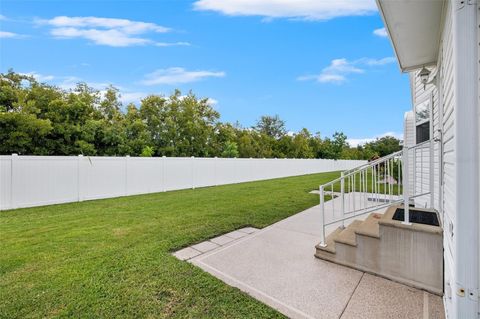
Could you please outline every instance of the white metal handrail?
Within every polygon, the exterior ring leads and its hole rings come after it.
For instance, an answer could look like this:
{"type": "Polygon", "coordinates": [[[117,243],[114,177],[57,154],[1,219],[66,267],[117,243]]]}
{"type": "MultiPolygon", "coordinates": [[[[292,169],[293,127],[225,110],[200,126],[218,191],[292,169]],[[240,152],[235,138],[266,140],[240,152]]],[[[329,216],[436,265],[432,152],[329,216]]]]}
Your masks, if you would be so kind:
{"type": "Polygon", "coordinates": [[[344,177],[345,178],[361,169],[372,166],[372,165],[376,165],[380,163],[385,162],[385,160],[392,158],[397,158],[402,156],[403,152],[403,150],[392,153],[384,157],[374,160],[362,165],[355,168],[343,171],[341,177],[340,177],[325,184],[323,184],[323,186],[327,186],[328,185],[336,182],[342,179],[342,176],[344,177]]]}
{"type": "MultiPolygon", "coordinates": [[[[346,175],[351,172],[355,171],[361,168],[366,167],[373,165],[374,165],[378,162],[381,162],[390,157],[402,156],[404,150],[402,148],[402,150],[395,152],[380,158],[374,160],[354,168],[343,171],[345,175],[346,175]]],[[[405,148],[408,150],[419,148],[430,144],[433,140],[429,140],[422,142],[410,147],[405,148]]]]}
{"type": "Polygon", "coordinates": [[[326,246],[325,237],[325,227],[339,222],[342,228],[346,220],[398,203],[404,203],[405,209],[405,218],[404,223],[410,223],[408,207],[411,199],[431,194],[432,185],[424,186],[430,184],[431,164],[430,158],[431,154],[430,150],[433,146],[434,141],[430,140],[388,155],[353,169],[342,172],[340,177],[320,186],[319,190],[320,196],[321,223],[322,225],[320,245],[326,246]],[[413,170],[411,168],[410,161],[413,165],[413,170]]]}

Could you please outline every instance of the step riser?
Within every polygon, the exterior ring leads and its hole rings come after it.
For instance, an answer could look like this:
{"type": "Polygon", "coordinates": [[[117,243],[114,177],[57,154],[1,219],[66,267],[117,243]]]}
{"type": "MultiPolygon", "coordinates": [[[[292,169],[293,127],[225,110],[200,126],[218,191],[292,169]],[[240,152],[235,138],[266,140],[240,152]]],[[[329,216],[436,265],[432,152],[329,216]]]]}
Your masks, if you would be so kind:
{"type": "Polygon", "coordinates": [[[380,262],[378,254],[380,250],[380,243],[381,241],[377,238],[356,234],[356,237],[358,254],[362,256],[360,264],[364,267],[368,269],[372,269],[372,270],[380,268],[380,262]]]}
{"type": "Polygon", "coordinates": [[[424,285],[435,288],[441,291],[443,287],[443,239],[441,235],[437,234],[407,231],[392,227],[380,225],[380,233],[382,238],[379,251],[382,255],[380,258],[381,262],[378,270],[387,275],[404,278],[410,281],[420,282],[424,285]]]}
{"type": "Polygon", "coordinates": [[[337,242],[335,244],[336,249],[335,258],[337,260],[341,260],[344,262],[351,264],[361,264],[363,258],[362,257],[358,252],[357,247],[337,242]]]}
{"type": "Polygon", "coordinates": [[[443,240],[441,228],[422,230],[421,227],[407,228],[381,221],[379,225],[378,237],[371,237],[378,235],[355,233],[355,244],[335,240],[338,233],[332,237],[330,248],[334,248],[334,252],[330,252],[317,248],[315,257],[384,277],[395,281],[441,295],[443,291],[443,240]]]}
{"type": "Polygon", "coordinates": [[[376,272],[372,270],[354,263],[353,264],[339,259],[335,259],[335,254],[327,253],[317,249],[315,257],[323,260],[337,264],[351,268],[364,272],[382,277],[396,282],[410,286],[415,288],[424,290],[436,295],[443,296],[443,288],[441,289],[423,284],[416,281],[407,280],[404,278],[394,276],[387,274],[376,272]]]}

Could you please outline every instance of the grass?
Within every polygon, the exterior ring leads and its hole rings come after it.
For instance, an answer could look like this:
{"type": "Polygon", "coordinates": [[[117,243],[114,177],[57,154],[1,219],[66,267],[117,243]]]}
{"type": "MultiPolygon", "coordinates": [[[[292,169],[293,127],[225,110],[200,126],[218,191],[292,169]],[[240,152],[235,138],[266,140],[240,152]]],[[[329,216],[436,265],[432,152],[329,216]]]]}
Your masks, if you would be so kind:
{"type": "Polygon", "coordinates": [[[188,263],[179,261],[171,255],[172,251],[245,226],[261,228],[301,211],[318,203],[318,195],[307,194],[319,185],[337,177],[340,173],[326,173],[304,176],[198,189],[169,192],[0,212],[0,318],[74,317],[81,318],[141,317],[146,318],[269,318],[282,317],[279,313],[188,263]]]}
{"type": "MultiPolygon", "coordinates": [[[[344,191],[347,193],[354,191],[357,192],[364,192],[365,190],[368,192],[374,192],[375,190],[374,185],[372,185],[372,182],[373,177],[370,171],[368,171],[365,176],[366,178],[366,185],[361,185],[360,181],[360,177],[359,173],[355,174],[355,179],[353,179],[353,176],[345,179],[344,186],[344,191]],[[353,188],[353,184],[355,184],[355,189],[353,188]]],[[[381,194],[388,193],[389,184],[377,183],[376,191],[381,194]]],[[[401,195],[403,191],[403,186],[394,184],[396,185],[391,185],[391,189],[392,195],[401,195]]],[[[341,184],[339,180],[333,184],[333,191],[337,192],[341,192],[341,184]]],[[[328,192],[332,191],[332,185],[325,186],[325,191],[328,192]]],[[[380,179],[378,180],[383,180],[383,176],[380,177],[376,177],[380,179]]],[[[374,179],[373,183],[375,183],[374,179]]]]}

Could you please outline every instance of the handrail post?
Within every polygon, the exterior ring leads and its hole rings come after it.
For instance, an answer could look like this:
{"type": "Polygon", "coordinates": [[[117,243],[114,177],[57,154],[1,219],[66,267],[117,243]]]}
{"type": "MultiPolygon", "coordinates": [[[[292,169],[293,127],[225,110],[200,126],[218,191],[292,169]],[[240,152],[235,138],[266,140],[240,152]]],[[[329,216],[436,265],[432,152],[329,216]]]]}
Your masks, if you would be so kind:
{"type": "Polygon", "coordinates": [[[403,224],[410,225],[409,206],[409,174],[408,167],[409,163],[408,148],[404,148],[403,157],[403,191],[404,213],[404,219],[403,224]]]}
{"type": "Polygon", "coordinates": [[[434,208],[434,157],[434,149],[435,145],[434,142],[434,138],[430,139],[430,143],[429,152],[430,150],[429,158],[429,182],[430,202],[430,208],[434,208]]]}
{"type": "Polygon", "coordinates": [[[344,222],[345,214],[345,202],[344,181],[344,172],[341,172],[341,193],[341,210],[342,224],[342,228],[345,228],[344,222]]]}
{"type": "Polygon", "coordinates": [[[320,221],[321,225],[320,236],[320,241],[321,239],[319,246],[324,247],[326,247],[327,246],[325,240],[325,227],[324,208],[324,187],[322,184],[319,189],[320,197],[320,221]]]}

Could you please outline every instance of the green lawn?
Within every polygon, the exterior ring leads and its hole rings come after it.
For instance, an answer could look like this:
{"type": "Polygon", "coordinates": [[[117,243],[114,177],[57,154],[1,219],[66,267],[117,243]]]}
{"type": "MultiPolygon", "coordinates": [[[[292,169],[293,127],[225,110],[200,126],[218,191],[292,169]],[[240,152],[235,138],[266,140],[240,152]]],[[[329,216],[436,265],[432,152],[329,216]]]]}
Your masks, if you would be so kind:
{"type": "MultiPolygon", "coordinates": [[[[365,191],[365,185],[360,185],[360,175],[355,173],[355,178],[351,177],[345,179],[344,185],[344,189],[346,193],[353,191],[357,192],[361,192],[365,191]],[[353,188],[353,184],[355,184],[355,189],[353,188]]],[[[368,171],[366,175],[366,188],[367,192],[374,192],[374,186],[372,185],[372,181],[373,177],[372,176],[371,171],[368,171]]],[[[386,187],[384,183],[377,183],[377,192],[381,194],[388,193],[388,183],[386,187]]],[[[391,185],[392,189],[392,195],[401,195],[403,191],[402,185],[391,185]]],[[[337,180],[333,185],[333,191],[340,192],[341,188],[341,182],[337,180]]],[[[332,191],[332,185],[325,186],[325,191],[328,192],[332,191]]],[[[384,177],[379,177],[380,181],[384,177]]]]}
{"type": "Polygon", "coordinates": [[[186,262],[182,262],[170,255],[172,251],[241,227],[250,226],[261,228],[301,211],[318,203],[318,195],[307,194],[319,185],[337,177],[339,172],[312,175],[191,190],[178,191],[0,212],[0,318],[72,317],[76,318],[153,317],[265,318],[282,317],[279,313],[186,262]]]}

